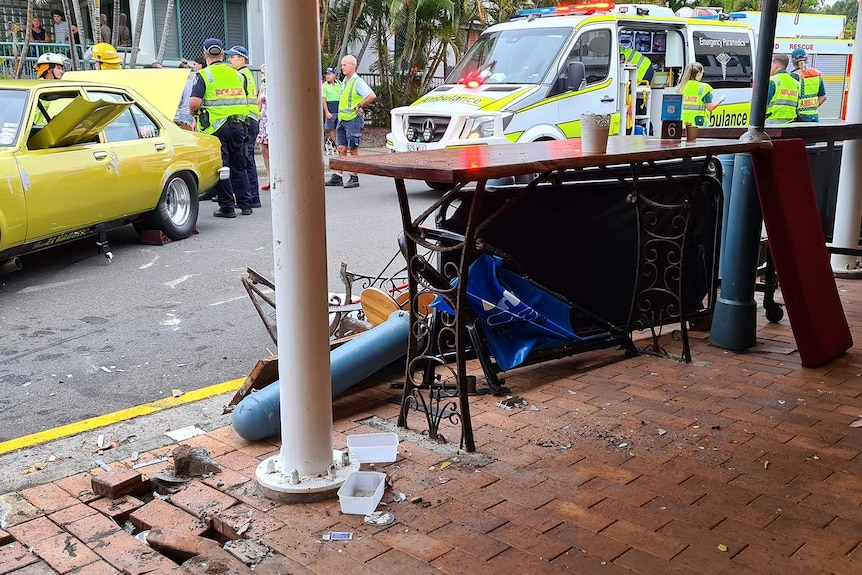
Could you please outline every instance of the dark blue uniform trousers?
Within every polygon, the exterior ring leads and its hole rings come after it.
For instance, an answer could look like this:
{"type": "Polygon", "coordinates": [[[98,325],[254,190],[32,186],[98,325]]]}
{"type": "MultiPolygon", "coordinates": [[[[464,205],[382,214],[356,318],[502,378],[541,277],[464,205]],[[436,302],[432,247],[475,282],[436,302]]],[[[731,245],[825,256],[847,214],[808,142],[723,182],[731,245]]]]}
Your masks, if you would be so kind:
{"type": "Polygon", "coordinates": [[[221,211],[225,213],[233,213],[237,206],[242,210],[251,209],[252,200],[249,191],[246,148],[247,140],[247,124],[236,117],[231,117],[213,134],[221,141],[221,153],[223,165],[230,167],[230,180],[220,180],[216,187],[218,195],[218,201],[221,211]]]}

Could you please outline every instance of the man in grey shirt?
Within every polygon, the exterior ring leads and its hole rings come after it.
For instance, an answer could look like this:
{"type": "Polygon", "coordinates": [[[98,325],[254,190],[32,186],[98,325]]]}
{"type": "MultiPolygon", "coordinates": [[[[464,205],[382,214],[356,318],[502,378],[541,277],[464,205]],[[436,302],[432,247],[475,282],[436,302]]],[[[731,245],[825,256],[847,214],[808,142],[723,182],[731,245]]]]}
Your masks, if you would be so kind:
{"type": "MultiPolygon", "coordinates": [[[[70,25],[65,18],[65,14],[60,10],[56,9],[51,12],[54,25],[54,42],[60,44],[69,44],[69,33],[70,25]]],[[[77,27],[71,26],[73,33],[77,34],[78,32],[77,27]]]]}

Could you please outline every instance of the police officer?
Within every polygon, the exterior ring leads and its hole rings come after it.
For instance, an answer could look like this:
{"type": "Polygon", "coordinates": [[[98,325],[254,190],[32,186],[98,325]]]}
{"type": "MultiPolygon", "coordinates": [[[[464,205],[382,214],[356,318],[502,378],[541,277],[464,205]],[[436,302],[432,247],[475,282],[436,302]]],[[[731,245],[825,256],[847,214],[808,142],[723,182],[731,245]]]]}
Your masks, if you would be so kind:
{"type": "Polygon", "coordinates": [[[255,145],[259,131],[260,113],[257,102],[258,93],[254,76],[248,67],[249,55],[247,48],[240,45],[228,49],[225,53],[231,66],[242,74],[248,96],[248,100],[246,120],[248,127],[247,155],[246,160],[250,199],[253,208],[261,208],[258,175],[255,160],[255,145]]]}
{"type": "Polygon", "coordinates": [[[799,82],[788,71],[789,57],[785,54],[774,54],[772,59],[770,85],[769,83],[766,116],[766,123],[770,125],[789,123],[795,121],[799,95],[799,82]]]}
{"type": "Polygon", "coordinates": [[[800,85],[799,100],[797,108],[797,121],[810,122],[819,122],[819,108],[827,99],[825,86],[821,74],[817,69],[808,66],[807,60],[808,56],[806,51],[802,48],[795,48],[791,54],[791,59],[795,68],[790,74],[798,80],[800,85]]]}
{"type": "Polygon", "coordinates": [[[190,112],[197,117],[198,131],[216,136],[220,140],[223,165],[230,168],[230,180],[220,180],[216,187],[219,209],[214,212],[214,217],[235,218],[237,205],[243,215],[251,215],[253,211],[248,186],[246,154],[248,95],[242,75],[224,62],[225,49],[222,40],[211,38],[204,41],[204,56],[208,65],[199,71],[189,99],[190,112]]]}

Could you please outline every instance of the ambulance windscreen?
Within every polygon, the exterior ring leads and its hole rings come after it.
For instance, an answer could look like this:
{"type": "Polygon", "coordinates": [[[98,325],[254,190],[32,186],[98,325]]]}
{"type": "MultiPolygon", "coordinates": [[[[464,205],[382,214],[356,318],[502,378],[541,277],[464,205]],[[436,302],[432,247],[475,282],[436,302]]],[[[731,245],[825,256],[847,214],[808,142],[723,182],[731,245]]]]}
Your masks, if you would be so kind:
{"type": "Polygon", "coordinates": [[[482,35],[447,78],[446,83],[455,84],[470,81],[472,86],[476,78],[480,77],[485,84],[539,84],[544,80],[552,63],[558,55],[572,32],[572,28],[542,28],[526,30],[507,30],[482,35]]]}

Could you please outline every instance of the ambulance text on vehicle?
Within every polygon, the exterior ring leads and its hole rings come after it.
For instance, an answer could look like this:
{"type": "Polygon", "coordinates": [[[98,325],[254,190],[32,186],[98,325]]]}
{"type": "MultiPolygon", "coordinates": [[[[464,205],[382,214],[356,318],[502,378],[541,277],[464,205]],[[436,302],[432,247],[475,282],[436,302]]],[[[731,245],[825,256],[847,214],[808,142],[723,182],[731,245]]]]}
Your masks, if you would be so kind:
{"type": "Polygon", "coordinates": [[[725,96],[725,102],[711,114],[711,126],[747,126],[753,78],[754,33],[747,23],[677,18],[670,9],[652,5],[618,5],[606,3],[525,10],[511,21],[488,27],[443,83],[409,106],[392,109],[392,130],[387,136],[387,146],[394,152],[573,138],[580,137],[580,116],[587,112],[612,115],[611,133],[648,133],[658,129],[663,90],[674,90],[686,64],[694,60],[704,65],[704,81],[713,86],[715,97],[725,96]],[[650,59],[652,80],[638,84],[631,49],[650,59]]]}

